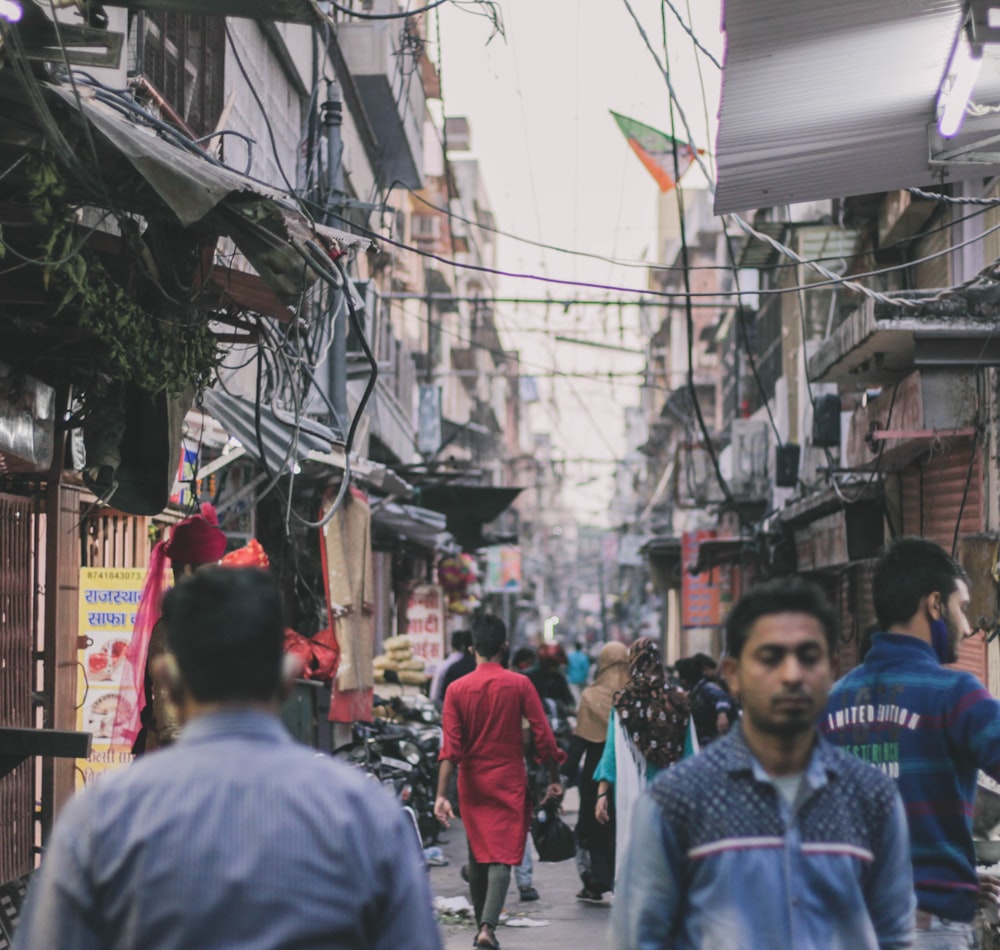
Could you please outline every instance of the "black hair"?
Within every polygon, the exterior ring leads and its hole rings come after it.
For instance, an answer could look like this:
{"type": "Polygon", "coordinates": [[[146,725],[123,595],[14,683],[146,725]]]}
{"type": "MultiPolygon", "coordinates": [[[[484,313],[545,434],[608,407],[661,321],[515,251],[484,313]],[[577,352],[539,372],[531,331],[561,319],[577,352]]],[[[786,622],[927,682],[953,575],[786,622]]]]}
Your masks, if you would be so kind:
{"type": "Polygon", "coordinates": [[[936,592],[946,601],[956,589],[959,580],[969,583],[968,576],[960,564],[935,542],[918,537],[905,537],[892,544],[882,555],[876,567],[873,582],[873,597],[875,611],[881,630],[886,631],[895,625],[908,622],[917,611],[922,598],[936,592]]]}
{"type": "Polygon", "coordinates": [[[186,687],[198,702],[267,702],[279,696],[282,683],[282,659],[284,632],[282,601],[276,582],[269,573],[255,568],[232,568],[210,567],[183,579],[164,597],[162,617],[167,627],[168,644],[176,659],[186,687]]]}
{"type": "Polygon", "coordinates": [[[702,665],[697,656],[678,659],[674,666],[676,673],[682,684],[686,689],[690,689],[694,687],[702,677],[702,665]]]}
{"type": "Polygon", "coordinates": [[[699,662],[703,670],[708,669],[714,669],[717,665],[716,660],[704,653],[696,653],[693,658],[699,662]]]}
{"type": "Polygon", "coordinates": [[[501,653],[503,646],[506,641],[506,628],[502,620],[494,615],[487,614],[473,617],[471,630],[473,645],[477,654],[487,659],[497,656],[501,653]]]}
{"type": "Polygon", "coordinates": [[[514,653],[511,662],[513,667],[520,667],[525,664],[533,664],[536,659],[536,653],[535,649],[529,646],[521,646],[514,653]]]}
{"type": "Polygon", "coordinates": [[[451,645],[453,650],[461,652],[465,652],[472,643],[471,635],[468,630],[463,629],[454,631],[451,637],[451,645]]]}
{"type": "Polygon", "coordinates": [[[813,583],[797,578],[779,578],[754,587],[741,597],[728,615],[725,626],[726,651],[732,658],[739,658],[753,625],[762,617],[782,613],[803,613],[813,617],[822,625],[831,657],[838,652],[839,638],[839,621],[836,613],[820,588],[813,583]]]}

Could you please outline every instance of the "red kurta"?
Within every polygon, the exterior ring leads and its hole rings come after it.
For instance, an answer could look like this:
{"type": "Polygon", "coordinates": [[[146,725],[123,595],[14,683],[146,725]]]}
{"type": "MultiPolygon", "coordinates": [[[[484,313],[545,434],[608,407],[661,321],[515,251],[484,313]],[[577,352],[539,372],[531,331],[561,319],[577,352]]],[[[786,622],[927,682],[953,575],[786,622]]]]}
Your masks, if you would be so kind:
{"type": "Polygon", "coordinates": [[[560,761],[565,757],[558,748],[535,687],[525,675],[503,669],[498,663],[480,663],[475,671],[453,682],[447,690],[443,711],[443,741],[439,759],[448,759],[458,766],[458,791],[461,814],[472,853],[478,863],[521,864],[532,808],[527,792],[527,777],[522,736],[522,717],[529,721],[539,762],[560,761]]]}

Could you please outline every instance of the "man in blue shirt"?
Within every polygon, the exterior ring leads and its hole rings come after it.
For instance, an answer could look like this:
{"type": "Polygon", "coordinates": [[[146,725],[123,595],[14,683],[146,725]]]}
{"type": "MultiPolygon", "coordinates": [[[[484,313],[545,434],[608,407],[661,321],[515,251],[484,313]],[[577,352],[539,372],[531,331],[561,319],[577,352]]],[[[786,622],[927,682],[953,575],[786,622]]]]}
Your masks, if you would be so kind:
{"type": "Polygon", "coordinates": [[[163,611],[170,651],[154,674],[167,679],[183,725],[178,742],[85,789],[64,808],[32,884],[13,944],[20,950],[229,950],[320,950],[358,948],[441,950],[441,940],[433,917],[427,876],[412,825],[393,800],[361,775],[292,741],[277,716],[282,684],[283,617],[278,587],[266,573],[255,569],[208,568],[179,583],[165,598],[163,611]]]}
{"type": "Polygon", "coordinates": [[[833,681],[832,654],[838,641],[837,617],[817,587],[797,580],[775,580],[752,589],[736,604],[727,620],[724,674],[745,711],[739,723],[700,753],[659,774],[636,809],[629,850],[618,876],[612,920],[612,944],[617,950],[794,948],[798,950],[870,950],[911,947],[914,909],[907,829],[901,802],[891,778],[820,739],[815,725],[833,681]]]}

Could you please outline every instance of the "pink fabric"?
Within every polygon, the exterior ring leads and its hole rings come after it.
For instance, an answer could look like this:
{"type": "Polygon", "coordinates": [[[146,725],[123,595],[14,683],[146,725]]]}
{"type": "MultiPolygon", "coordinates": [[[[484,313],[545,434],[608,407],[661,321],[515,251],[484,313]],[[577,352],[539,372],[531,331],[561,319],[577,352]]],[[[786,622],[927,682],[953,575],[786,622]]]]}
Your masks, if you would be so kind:
{"type": "Polygon", "coordinates": [[[148,649],[153,628],[161,614],[165,583],[164,573],[167,556],[165,542],[160,541],[153,548],[130,643],[125,655],[117,708],[112,733],[112,745],[132,745],[141,729],[140,714],[146,703],[145,688],[145,678],[148,649]]]}

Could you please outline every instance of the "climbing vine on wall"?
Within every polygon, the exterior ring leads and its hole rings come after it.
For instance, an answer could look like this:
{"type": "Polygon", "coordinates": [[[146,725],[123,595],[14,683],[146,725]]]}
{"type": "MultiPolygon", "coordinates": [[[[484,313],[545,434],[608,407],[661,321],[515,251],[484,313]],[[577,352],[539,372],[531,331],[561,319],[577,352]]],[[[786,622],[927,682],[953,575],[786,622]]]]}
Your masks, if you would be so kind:
{"type": "Polygon", "coordinates": [[[68,200],[63,176],[54,163],[42,161],[31,171],[29,197],[35,222],[46,230],[38,257],[46,262],[41,265],[44,288],[58,298],[54,318],[70,323],[96,338],[102,347],[91,389],[113,380],[129,381],[152,394],[165,392],[173,396],[190,386],[199,392],[210,384],[220,360],[219,346],[204,314],[188,301],[172,308],[169,314],[150,312],[115,282],[99,258],[81,242],[74,209],[68,200]]]}

